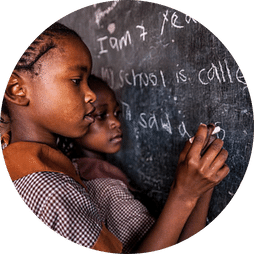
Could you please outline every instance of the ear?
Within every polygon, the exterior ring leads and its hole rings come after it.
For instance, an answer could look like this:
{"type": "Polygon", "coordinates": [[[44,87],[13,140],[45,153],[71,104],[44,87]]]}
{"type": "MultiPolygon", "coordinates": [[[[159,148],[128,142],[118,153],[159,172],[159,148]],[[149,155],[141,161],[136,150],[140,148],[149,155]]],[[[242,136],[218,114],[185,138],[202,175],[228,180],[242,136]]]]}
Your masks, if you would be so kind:
{"type": "Polygon", "coordinates": [[[22,106],[26,106],[29,104],[29,100],[27,96],[27,92],[26,87],[22,78],[23,77],[21,77],[15,73],[12,73],[11,77],[10,78],[4,95],[5,99],[15,104],[22,106]]]}

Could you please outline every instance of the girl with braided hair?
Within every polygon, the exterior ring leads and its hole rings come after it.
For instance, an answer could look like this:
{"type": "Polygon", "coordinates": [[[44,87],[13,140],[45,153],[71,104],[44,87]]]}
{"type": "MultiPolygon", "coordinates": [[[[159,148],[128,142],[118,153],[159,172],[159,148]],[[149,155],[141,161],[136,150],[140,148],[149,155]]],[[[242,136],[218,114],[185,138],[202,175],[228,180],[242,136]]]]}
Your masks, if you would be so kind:
{"type": "MultiPolygon", "coordinates": [[[[25,202],[38,217],[49,227],[68,239],[84,246],[98,250],[116,253],[122,253],[122,243],[107,227],[107,222],[102,218],[99,204],[95,203],[90,197],[85,184],[80,178],[71,162],[57,147],[57,137],[80,138],[84,136],[95,119],[93,115],[96,95],[88,86],[87,80],[91,73],[92,61],[89,50],[77,34],[63,25],[56,23],[44,31],[30,46],[25,52],[16,66],[8,82],[4,97],[4,107],[10,119],[10,126],[11,136],[10,143],[3,151],[5,162],[12,180],[17,190],[25,202]]],[[[172,245],[192,235],[204,226],[199,223],[190,229],[189,225],[198,217],[203,223],[204,212],[207,208],[202,201],[204,197],[211,195],[212,188],[217,184],[228,174],[229,170],[225,163],[227,156],[227,151],[222,148],[223,140],[216,139],[201,156],[201,151],[212,134],[203,123],[199,128],[192,143],[187,142],[180,156],[175,179],[164,208],[153,226],[131,251],[144,252],[161,249],[172,245]]]]}

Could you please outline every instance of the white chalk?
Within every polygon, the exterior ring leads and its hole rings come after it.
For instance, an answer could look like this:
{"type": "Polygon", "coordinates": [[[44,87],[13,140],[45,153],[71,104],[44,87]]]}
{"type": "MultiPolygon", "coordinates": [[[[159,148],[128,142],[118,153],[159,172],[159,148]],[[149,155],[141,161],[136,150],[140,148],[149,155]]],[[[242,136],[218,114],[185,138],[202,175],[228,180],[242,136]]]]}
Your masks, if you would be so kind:
{"type": "Polygon", "coordinates": [[[212,133],[212,135],[219,133],[221,130],[222,129],[218,126],[217,125],[212,133]]]}
{"type": "MultiPolygon", "coordinates": [[[[218,126],[216,126],[212,133],[212,135],[219,133],[221,130],[222,129],[218,126]]],[[[193,143],[194,137],[191,137],[189,140],[190,143],[193,143]]]]}

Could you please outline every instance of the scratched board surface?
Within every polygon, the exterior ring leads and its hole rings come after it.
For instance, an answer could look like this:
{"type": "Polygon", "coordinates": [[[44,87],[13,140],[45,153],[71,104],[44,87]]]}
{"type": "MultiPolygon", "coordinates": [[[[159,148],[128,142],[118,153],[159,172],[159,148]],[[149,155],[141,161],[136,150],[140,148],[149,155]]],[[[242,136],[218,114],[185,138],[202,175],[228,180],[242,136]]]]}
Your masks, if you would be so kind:
{"type": "Polygon", "coordinates": [[[61,22],[77,31],[90,49],[93,59],[93,73],[105,79],[116,93],[122,108],[122,125],[124,133],[123,147],[119,153],[109,158],[112,162],[120,167],[128,176],[133,184],[158,205],[157,212],[163,207],[173,180],[178,158],[186,140],[194,135],[200,123],[214,123],[220,126],[222,130],[217,136],[225,141],[224,146],[229,152],[228,164],[231,170],[230,174],[215,188],[209,210],[208,221],[212,221],[226,206],[237,190],[245,173],[250,157],[253,139],[253,114],[250,96],[242,73],[234,59],[222,43],[209,31],[194,19],[176,10],[156,4],[146,2],[126,1],[113,1],[94,5],[79,10],[63,18],[61,22]]]}

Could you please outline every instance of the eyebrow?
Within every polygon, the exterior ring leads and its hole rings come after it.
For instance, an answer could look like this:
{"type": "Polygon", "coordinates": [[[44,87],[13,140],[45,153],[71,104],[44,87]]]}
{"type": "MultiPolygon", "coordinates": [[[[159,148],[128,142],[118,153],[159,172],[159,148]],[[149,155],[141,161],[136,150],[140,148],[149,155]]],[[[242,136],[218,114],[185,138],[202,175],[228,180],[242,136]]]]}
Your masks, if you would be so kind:
{"type": "MultiPolygon", "coordinates": [[[[96,108],[101,109],[102,108],[103,109],[108,107],[108,104],[107,103],[103,103],[105,104],[97,105],[96,108]]],[[[114,108],[114,110],[121,107],[120,106],[120,105],[117,101],[116,104],[114,108]]]]}
{"type": "Polygon", "coordinates": [[[98,109],[103,108],[104,108],[108,106],[108,104],[100,104],[102,105],[97,105],[96,108],[100,108],[98,109]]]}
{"type": "Polygon", "coordinates": [[[81,70],[83,72],[88,72],[88,70],[87,66],[79,65],[74,65],[76,66],[71,66],[67,68],[70,70],[81,70]]]}

